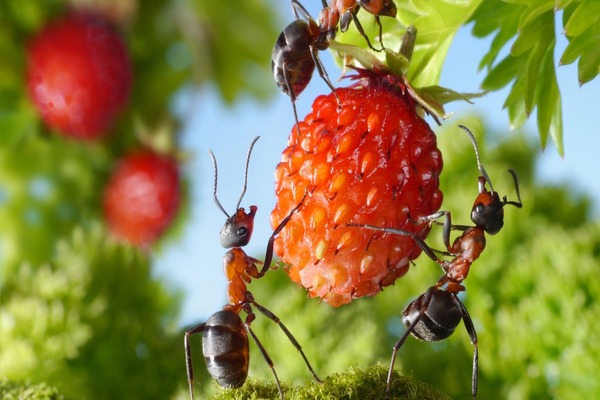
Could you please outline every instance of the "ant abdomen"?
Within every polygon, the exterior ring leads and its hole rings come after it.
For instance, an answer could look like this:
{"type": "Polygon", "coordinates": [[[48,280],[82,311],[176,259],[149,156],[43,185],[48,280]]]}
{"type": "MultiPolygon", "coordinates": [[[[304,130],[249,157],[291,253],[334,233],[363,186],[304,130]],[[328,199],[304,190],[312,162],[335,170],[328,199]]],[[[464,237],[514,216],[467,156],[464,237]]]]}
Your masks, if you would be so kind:
{"type": "Polygon", "coordinates": [[[310,47],[314,42],[314,37],[309,24],[303,20],[297,19],[288,25],[281,33],[277,41],[272,54],[272,68],[275,80],[278,87],[282,92],[288,95],[294,100],[304,91],[311,79],[315,66],[314,58],[313,60],[310,47]]]}
{"type": "MultiPolygon", "coordinates": [[[[415,338],[429,342],[434,342],[443,340],[449,337],[455,330],[462,318],[462,310],[455,296],[447,291],[437,290],[432,293],[431,298],[426,310],[421,316],[411,333],[415,338]]],[[[402,321],[407,328],[411,326],[421,313],[425,296],[430,292],[426,292],[408,305],[403,312],[402,321]]]]}
{"type": "Polygon", "coordinates": [[[243,323],[238,314],[230,310],[221,310],[210,317],[206,323],[202,341],[203,351],[207,368],[210,374],[218,383],[221,387],[228,388],[237,388],[242,386],[247,378],[249,366],[249,345],[247,332],[243,323]]]}

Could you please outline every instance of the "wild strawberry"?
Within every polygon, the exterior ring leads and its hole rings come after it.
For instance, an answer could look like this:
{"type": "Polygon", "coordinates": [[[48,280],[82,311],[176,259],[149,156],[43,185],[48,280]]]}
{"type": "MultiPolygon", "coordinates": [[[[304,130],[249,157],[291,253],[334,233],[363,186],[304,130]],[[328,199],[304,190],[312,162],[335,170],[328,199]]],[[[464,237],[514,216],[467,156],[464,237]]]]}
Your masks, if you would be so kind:
{"type": "Polygon", "coordinates": [[[149,150],[141,150],[126,156],[120,161],[112,175],[104,193],[104,211],[106,222],[110,230],[115,236],[132,244],[142,246],[148,245],[155,241],[168,227],[179,209],[181,193],[179,172],[176,161],[169,156],[159,154],[149,150]]]}
{"type": "Polygon", "coordinates": [[[438,210],[442,201],[438,178],[442,168],[442,158],[436,144],[436,137],[426,122],[417,114],[414,100],[406,93],[402,79],[393,75],[360,70],[356,84],[335,90],[342,104],[340,109],[333,93],[314,100],[311,113],[300,124],[300,135],[293,129],[275,174],[277,203],[271,215],[272,226],[276,226],[300,200],[307,190],[309,194],[297,214],[281,232],[275,241],[275,251],[290,267],[290,278],[308,289],[311,297],[320,297],[332,306],[338,306],[359,297],[374,295],[407,272],[409,263],[422,252],[412,238],[399,235],[386,235],[355,227],[348,227],[346,223],[367,224],[399,228],[414,232],[424,238],[429,231],[428,227],[414,223],[419,217],[431,214],[438,210]]]}
{"type": "Polygon", "coordinates": [[[132,77],[129,55],[121,37],[102,18],[88,14],[70,14],[64,18],[48,25],[29,43],[27,50],[28,59],[27,80],[28,91],[42,118],[47,125],[69,136],[81,139],[94,139],[108,131],[117,115],[128,102],[132,77]]]}

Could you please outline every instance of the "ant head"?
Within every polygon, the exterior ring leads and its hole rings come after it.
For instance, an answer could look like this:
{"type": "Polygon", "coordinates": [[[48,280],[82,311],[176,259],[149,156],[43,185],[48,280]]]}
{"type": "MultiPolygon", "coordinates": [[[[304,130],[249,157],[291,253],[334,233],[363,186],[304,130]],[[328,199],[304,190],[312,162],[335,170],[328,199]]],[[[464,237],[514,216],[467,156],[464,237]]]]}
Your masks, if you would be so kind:
{"type": "Polygon", "coordinates": [[[478,168],[481,174],[478,178],[479,193],[474,203],[471,213],[471,220],[476,226],[481,228],[487,233],[492,235],[497,233],[502,229],[504,222],[504,212],[503,207],[508,204],[512,205],[518,208],[522,207],[518,183],[518,179],[515,171],[509,168],[509,172],[513,178],[518,201],[508,201],[505,195],[501,201],[497,192],[494,191],[491,181],[480,161],[479,153],[476,141],[469,129],[464,126],[459,125],[468,135],[473,145],[475,151],[478,168]],[[489,184],[490,190],[485,187],[486,183],[489,184]]]}
{"type": "Polygon", "coordinates": [[[487,191],[484,186],[486,181],[484,177],[480,175],[479,179],[480,191],[474,203],[471,213],[471,219],[474,224],[482,229],[489,234],[494,234],[500,231],[504,223],[504,211],[503,209],[504,203],[501,202],[497,193],[492,191],[487,191]]]}
{"type": "Polygon", "coordinates": [[[238,208],[237,212],[232,216],[228,218],[220,232],[220,243],[223,248],[242,247],[249,243],[253,230],[254,217],[258,207],[254,206],[250,206],[250,212],[246,214],[244,208],[238,208]]]}
{"type": "Polygon", "coordinates": [[[218,208],[228,217],[220,233],[220,243],[224,248],[241,247],[249,243],[252,234],[253,228],[254,217],[257,210],[257,206],[250,206],[250,212],[246,213],[244,209],[240,205],[247,188],[247,181],[249,162],[252,150],[259,137],[256,137],[252,142],[247,153],[243,189],[236,207],[236,213],[231,216],[227,213],[218,199],[217,194],[218,169],[216,159],[213,153],[210,149],[208,151],[212,159],[215,173],[214,180],[214,189],[213,198],[218,208]]]}

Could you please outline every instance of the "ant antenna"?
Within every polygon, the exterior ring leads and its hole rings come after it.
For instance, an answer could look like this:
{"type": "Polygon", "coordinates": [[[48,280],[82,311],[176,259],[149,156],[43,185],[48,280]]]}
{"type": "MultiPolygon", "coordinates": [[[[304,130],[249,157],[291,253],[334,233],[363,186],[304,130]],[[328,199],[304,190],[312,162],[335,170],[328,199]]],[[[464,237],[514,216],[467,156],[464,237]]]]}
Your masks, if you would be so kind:
{"type": "Polygon", "coordinates": [[[254,138],[249,147],[247,154],[245,166],[244,181],[243,189],[241,193],[240,197],[236,206],[236,210],[239,209],[242,200],[245,194],[247,187],[248,170],[249,168],[250,157],[254,146],[260,137],[261,136],[258,136],[254,138]]]}
{"type": "MultiPolygon", "coordinates": [[[[213,165],[214,169],[214,185],[213,198],[215,203],[222,212],[229,218],[232,218],[225,210],[217,196],[218,178],[218,168],[216,158],[214,154],[209,147],[208,152],[212,160],[213,165]]],[[[247,155],[246,159],[244,179],[244,183],[241,195],[236,206],[236,210],[238,210],[247,188],[247,182],[249,163],[252,150],[255,144],[260,137],[261,136],[256,136],[253,140],[250,145],[247,155]]]]}
{"type": "MultiPolygon", "coordinates": [[[[492,183],[480,160],[479,152],[476,140],[474,136],[470,130],[466,126],[462,125],[457,125],[466,132],[473,145],[476,157],[478,168],[481,174],[490,187],[491,193],[494,193],[494,191],[492,183]]],[[[513,177],[514,179],[514,174],[513,177]]]]}
{"type": "Polygon", "coordinates": [[[214,154],[210,148],[209,147],[208,152],[213,162],[214,174],[214,185],[213,198],[215,203],[218,207],[227,217],[228,218],[230,218],[230,215],[226,212],[224,208],[218,199],[217,194],[218,171],[217,162],[215,157],[214,154]]]}
{"type": "Polygon", "coordinates": [[[516,195],[517,195],[517,201],[508,201],[506,196],[503,197],[503,202],[502,200],[503,205],[509,204],[514,206],[518,208],[522,208],[522,204],[519,187],[517,174],[516,173],[513,169],[509,169],[508,172],[512,175],[514,183],[516,195]]]}

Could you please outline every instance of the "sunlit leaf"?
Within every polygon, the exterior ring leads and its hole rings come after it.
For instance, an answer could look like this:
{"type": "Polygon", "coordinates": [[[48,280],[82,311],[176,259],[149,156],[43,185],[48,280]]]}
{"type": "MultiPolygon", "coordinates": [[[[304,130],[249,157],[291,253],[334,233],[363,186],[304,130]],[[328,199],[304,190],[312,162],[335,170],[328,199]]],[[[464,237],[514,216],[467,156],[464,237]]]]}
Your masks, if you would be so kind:
{"type": "MultiPolygon", "coordinates": [[[[385,29],[384,42],[385,46],[395,51],[399,50],[401,38],[407,26],[414,25],[417,30],[417,41],[407,76],[412,84],[417,87],[434,85],[439,82],[443,65],[450,45],[457,31],[470,17],[482,0],[468,0],[459,2],[448,0],[415,0],[408,2],[396,2],[398,10],[397,15],[398,22],[391,22],[389,18],[380,18],[385,29]]],[[[358,46],[366,47],[366,43],[353,26],[338,40],[358,46]]],[[[370,37],[376,36],[372,17],[365,13],[359,13],[364,29],[370,37]]]]}

